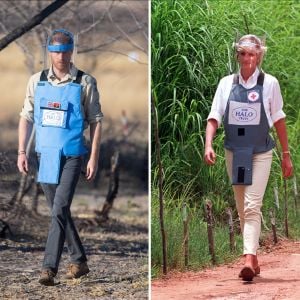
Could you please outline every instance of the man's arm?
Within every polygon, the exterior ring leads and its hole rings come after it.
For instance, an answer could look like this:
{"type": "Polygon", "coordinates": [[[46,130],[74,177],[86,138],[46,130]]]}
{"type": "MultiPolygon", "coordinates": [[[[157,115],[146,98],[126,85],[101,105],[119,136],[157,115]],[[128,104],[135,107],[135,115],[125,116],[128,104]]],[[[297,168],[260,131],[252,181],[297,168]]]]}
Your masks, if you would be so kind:
{"type": "Polygon", "coordinates": [[[33,128],[33,124],[26,119],[22,117],[21,117],[19,122],[18,135],[19,133],[18,144],[18,160],[17,164],[18,168],[21,173],[26,174],[28,173],[28,162],[26,152],[26,147],[33,128]]]}
{"type": "Polygon", "coordinates": [[[285,119],[283,118],[281,119],[280,119],[275,123],[274,124],[280,144],[281,144],[282,154],[282,160],[281,164],[282,170],[283,175],[285,178],[290,177],[293,175],[293,166],[290,158],[290,154],[289,150],[287,133],[285,119]]]}
{"type": "Polygon", "coordinates": [[[89,160],[87,165],[87,169],[86,176],[87,180],[91,180],[95,178],[98,167],[99,154],[100,150],[101,136],[101,128],[102,130],[101,122],[90,123],[90,134],[91,148],[91,152],[89,160]]]}

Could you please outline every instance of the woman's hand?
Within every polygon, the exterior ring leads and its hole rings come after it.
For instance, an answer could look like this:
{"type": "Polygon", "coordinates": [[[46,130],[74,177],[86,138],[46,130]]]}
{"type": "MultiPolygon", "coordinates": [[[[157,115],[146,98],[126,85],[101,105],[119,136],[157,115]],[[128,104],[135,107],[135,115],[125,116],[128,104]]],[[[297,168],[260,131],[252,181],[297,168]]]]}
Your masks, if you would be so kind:
{"type": "Polygon", "coordinates": [[[216,159],[216,155],[212,147],[211,146],[207,146],[206,148],[205,146],[205,150],[204,159],[206,163],[206,164],[211,165],[215,164],[216,159]]]}
{"type": "Polygon", "coordinates": [[[216,155],[214,151],[212,145],[214,135],[215,136],[218,125],[217,120],[213,119],[209,119],[207,123],[206,132],[205,148],[204,159],[207,165],[212,165],[214,164],[216,159],[216,155]]]}
{"type": "Polygon", "coordinates": [[[293,166],[291,161],[290,156],[289,154],[283,154],[281,165],[282,169],[282,173],[284,177],[284,178],[288,178],[292,176],[293,176],[293,166]]]}

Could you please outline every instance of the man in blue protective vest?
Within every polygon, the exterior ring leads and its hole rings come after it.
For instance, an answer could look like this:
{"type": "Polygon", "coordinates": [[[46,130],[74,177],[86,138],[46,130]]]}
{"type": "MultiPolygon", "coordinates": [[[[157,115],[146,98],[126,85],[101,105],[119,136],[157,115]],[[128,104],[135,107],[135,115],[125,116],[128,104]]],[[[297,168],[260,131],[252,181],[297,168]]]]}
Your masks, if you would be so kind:
{"type": "Polygon", "coordinates": [[[227,171],[232,184],[243,237],[245,263],[239,275],[244,281],[252,281],[254,277],[261,273],[257,253],[261,228],[261,207],[270,172],[272,160],[272,150],[274,143],[269,134],[270,128],[274,126],[281,145],[282,155],[282,173],[285,178],[291,177],[293,173],[293,167],[290,154],[285,119],[286,115],[283,111],[283,101],[278,80],[270,74],[262,72],[260,68],[266,48],[261,39],[254,35],[244,35],[235,45],[236,55],[239,66],[238,73],[223,77],[217,88],[210,113],[207,120],[205,150],[204,157],[207,164],[211,165],[215,164],[216,156],[213,146],[213,139],[223,120],[225,133],[225,155],[227,171]]]}
{"type": "Polygon", "coordinates": [[[86,170],[86,179],[91,180],[95,177],[98,164],[101,135],[101,121],[103,116],[99,100],[99,95],[95,78],[77,69],[71,61],[74,47],[73,34],[63,29],[53,30],[47,42],[47,47],[51,61],[51,69],[34,74],[28,82],[26,95],[19,123],[19,135],[18,168],[21,173],[28,174],[28,162],[25,149],[34,123],[36,131],[36,150],[39,162],[38,180],[41,184],[51,211],[51,221],[45,250],[45,254],[39,283],[48,286],[54,285],[54,278],[58,271],[58,267],[65,241],[69,250],[71,262],[65,278],[69,279],[81,277],[89,272],[86,255],[70,213],[70,208],[77,183],[80,175],[83,156],[87,153],[83,133],[86,128],[90,126],[91,151],[86,170]]]}

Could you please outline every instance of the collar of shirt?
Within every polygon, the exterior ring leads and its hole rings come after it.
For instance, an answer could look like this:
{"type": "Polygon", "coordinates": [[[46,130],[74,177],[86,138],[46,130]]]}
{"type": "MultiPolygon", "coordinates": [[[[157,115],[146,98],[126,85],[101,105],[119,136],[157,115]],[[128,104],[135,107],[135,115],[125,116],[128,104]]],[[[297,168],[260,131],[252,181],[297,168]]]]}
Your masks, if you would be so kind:
{"type": "Polygon", "coordinates": [[[257,67],[255,71],[248,79],[246,83],[245,81],[241,75],[240,71],[240,69],[238,74],[239,76],[239,83],[243,86],[248,89],[253,87],[257,84],[257,80],[260,72],[258,68],[257,67]]]}
{"type": "Polygon", "coordinates": [[[56,77],[53,70],[53,66],[51,64],[51,67],[49,68],[48,77],[47,75],[48,81],[49,81],[56,84],[61,84],[69,82],[76,80],[77,73],[78,71],[76,67],[71,63],[70,67],[70,71],[60,80],[56,77]]]}

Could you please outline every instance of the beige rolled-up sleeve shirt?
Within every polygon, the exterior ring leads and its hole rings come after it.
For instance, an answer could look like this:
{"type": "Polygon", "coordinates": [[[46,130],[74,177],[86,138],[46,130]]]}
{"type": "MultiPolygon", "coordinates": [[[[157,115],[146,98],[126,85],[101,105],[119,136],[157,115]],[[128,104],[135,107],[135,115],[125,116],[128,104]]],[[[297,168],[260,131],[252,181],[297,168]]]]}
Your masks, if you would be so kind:
{"type": "MultiPolygon", "coordinates": [[[[84,73],[82,77],[81,84],[82,88],[81,99],[81,108],[84,120],[84,127],[87,128],[89,124],[98,122],[102,122],[103,114],[101,110],[100,100],[100,96],[97,87],[97,82],[95,78],[88,74],[84,73]]],[[[24,118],[30,122],[34,122],[34,97],[35,91],[37,84],[40,80],[41,72],[38,72],[30,77],[29,81],[27,85],[26,94],[23,107],[20,116],[24,118]]],[[[52,66],[49,70],[47,78],[50,83],[54,86],[62,86],[67,84],[75,80],[77,75],[78,69],[73,65],[71,65],[70,72],[64,76],[60,81],[53,72],[52,66]]]]}

